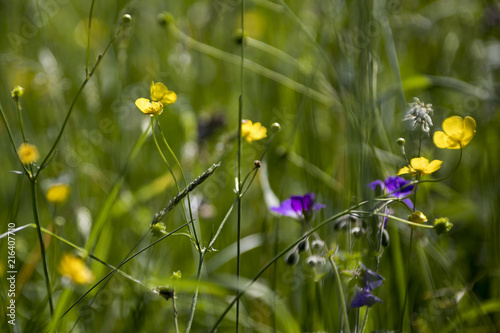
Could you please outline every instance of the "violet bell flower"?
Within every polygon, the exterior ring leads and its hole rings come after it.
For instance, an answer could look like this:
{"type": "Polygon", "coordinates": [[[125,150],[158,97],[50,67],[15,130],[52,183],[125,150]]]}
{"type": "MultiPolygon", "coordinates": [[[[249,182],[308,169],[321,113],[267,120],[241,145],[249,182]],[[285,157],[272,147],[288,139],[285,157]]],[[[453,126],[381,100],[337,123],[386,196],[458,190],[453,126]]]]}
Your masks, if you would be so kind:
{"type": "Polygon", "coordinates": [[[271,207],[271,210],[281,215],[288,216],[298,220],[304,220],[309,221],[312,217],[314,212],[325,207],[325,205],[321,204],[315,202],[315,197],[314,193],[308,193],[303,196],[293,196],[289,199],[282,202],[279,207],[271,207]]]}
{"type": "Polygon", "coordinates": [[[356,308],[364,306],[372,307],[376,303],[382,303],[382,300],[375,296],[371,293],[375,288],[379,287],[384,279],[381,275],[370,270],[362,264],[360,264],[363,274],[363,285],[362,290],[358,290],[355,295],[351,303],[351,307],[356,308]]]}
{"type": "MultiPolygon", "coordinates": [[[[377,187],[380,186],[383,192],[390,197],[399,198],[403,198],[409,195],[414,190],[414,185],[409,185],[412,181],[406,181],[404,178],[397,176],[388,177],[383,183],[381,180],[377,180],[368,184],[368,187],[374,191],[376,191],[377,187]]],[[[413,205],[412,201],[408,198],[401,200],[404,202],[413,210],[413,205]]]]}

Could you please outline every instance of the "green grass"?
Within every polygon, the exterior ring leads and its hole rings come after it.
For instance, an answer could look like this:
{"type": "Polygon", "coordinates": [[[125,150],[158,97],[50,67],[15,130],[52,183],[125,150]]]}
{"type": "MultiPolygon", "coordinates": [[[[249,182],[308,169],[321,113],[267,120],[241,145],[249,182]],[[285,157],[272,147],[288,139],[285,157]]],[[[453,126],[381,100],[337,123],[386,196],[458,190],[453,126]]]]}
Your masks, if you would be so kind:
{"type": "MultiPolygon", "coordinates": [[[[6,233],[10,222],[23,229],[16,232],[16,326],[9,325],[8,237],[0,239],[1,331],[10,332],[82,332],[171,332],[184,331],[191,320],[193,333],[209,331],[219,324],[219,332],[236,331],[236,321],[241,332],[347,332],[344,316],[348,315],[350,332],[370,331],[441,332],[495,331],[500,328],[498,275],[500,262],[498,203],[500,191],[499,119],[498,2],[469,1],[318,1],[248,0],[244,2],[229,0],[201,1],[36,1],[1,2],[0,9],[0,105],[6,119],[0,123],[0,147],[3,157],[0,171],[1,233],[6,233]],[[474,117],[477,125],[475,138],[465,148],[457,170],[441,182],[419,183],[415,205],[431,222],[440,217],[449,217],[454,226],[448,234],[438,236],[432,229],[416,228],[411,235],[409,226],[393,218],[388,223],[390,246],[379,248],[373,202],[355,209],[365,212],[365,232],[359,239],[347,231],[335,230],[333,217],[366,200],[376,198],[367,183],[395,175],[406,163],[396,139],[404,137],[407,156],[443,160],[441,169],[423,179],[441,179],[451,173],[461,154],[456,150],[438,149],[432,142],[433,131],[441,130],[443,120],[453,115],[474,117]],[[349,308],[355,290],[348,282],[360,261],[386,279],[373,293],[384,303],[359,309],[342,309],[341,291],[349,308]],[[273,214],[269,207],[292,196],[313,192],[325,208],[316,212],[310,226],[273,214]],[[310,253],[301,253],[298,265],[288,266],[282,257],[305,237],[304,231],[323,240],[330,252],[324,265],[312,268],[305,264],[310,253]],[[150,98],[150,81],[163,82],[179,99],[166,107],[155,123],[133,104],[138,97],[150,98]],[[58,273],[59,260],[64,252],[83,255],[96,280],[83,286],[70,283],[58,273]],[[433,106],[431,135],[421,135],[402,119],[413,96],[433,106]],[[218,162],[221,166],[189,192],[190,213],[187,196],[163,217],[164,231],[151,233],[152,219],[188,184],[218,162]],[[250,143],[238,137],[240,94],[242,118],[262,123],[268,130],[268,138],[250,143]],[[15,154],[24,137],[39,148],[38,165],[49,162],[38,174],[34,165],[22,166],[15,154]],[[46,191],[53,182],[68,182],[72,191],[66,204],[56,208],[46,200],[46,191]],[[154,292],[160,286],[175,290],[175,305],[154,292]],[[19,101],[21,121],[11,91],[18,85],[26,89],[19,101]],[[239,217],[235,184],[245,180],[239,217]],[[237,273],[238,228],[241,234],[240,277],[237,273]],[[110,277],[77,302],[100,279],[110,273],[110,277]],[[277,121],[282,129],[274,135],[270,126],[277,121]],[[262,169],[256,169],[253,163],[264,155],[262,169]],[[238,294],[240,285],[239,309],[230,305],[238,294]],[[45,253],[41,257],[39,239],[44,237],[45,253]],[[180,281],[170,278],[175,271],[183,272],[180,281]],[[131,14],[132,21],[123,25],[122,15],[131,14]],[[242,54],[241,16],[245,22],[242,54]],[[126,257],[139,251],[143,251],[124,264],[126,257]],[[241,159],[241,176],[238,180],[238,154],[241,159]],[[32,179],[16,171],[32,171],[32,179]],[[47,290],[54,304],[51,315],[47,290]]],[[[409,212],[400,204],[392,202],[395,217],[406,220],[409,212]]]]}

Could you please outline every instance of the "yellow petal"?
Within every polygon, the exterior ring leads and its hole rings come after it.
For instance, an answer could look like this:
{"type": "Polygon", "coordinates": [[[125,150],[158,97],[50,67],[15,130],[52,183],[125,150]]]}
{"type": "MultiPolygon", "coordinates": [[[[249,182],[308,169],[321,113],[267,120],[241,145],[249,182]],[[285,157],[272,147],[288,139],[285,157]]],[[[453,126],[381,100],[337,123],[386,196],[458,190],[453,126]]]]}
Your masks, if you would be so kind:
{"type": "Polygon", "coordinates": [[[164,105],[172,104],[172,103],[176,102],[177,98],[177,96],[175,92],[171,91],[168,90],[162,98],[161,101],[164,105]]]}
{"type": "Polygon", "coordinates": [[[475,120],[471,117],[470,118],[469,116],[465,118],[464,123],[464,129],[463,127],[464,132],[461,140],[462,148],[464,147],[471,141],[475,134],[476,130],[476,124],[475,120]]]}
{"type": "Polygon", "coordinates": [[[444,120],[442,126],[445,133],[449,136],[451,140],[458,142],[462,139],[463,132],[464,126],[464,121],[462,117],[457,116],[453,116],[444,120]]]}
{"type": "Polygon", "coordinates": [[[407,174],[411,173],[410,169],[406,166],[402,168],[398,171],[397,175],[400,175],[407,174]]]}
{"type": "Polygon", "coordinates": [[[151,98],[152,100],[157,102],[161,101],[164,96],[169,92],[167,88],[163,83],[159,82],[158,81],[155,85],[152,81],[152,83],[150,88],[151,92],[151,98]]]}
{"type": "Polygon", "coordinates": [[[417,157],[419,158],[415,158],[411,159],[411,167],[420,173],[425,172],[429,163],[428,159],[427,159],[423,157],[417,157]]]}
{"type": "Polygon", "coordinates": [[[136,100],[135,104],[140,110],[142,112],[146,114],[151,115],[157,114],[159,115],[161,114],[163,110],[163,106],[161,102],[150,101],[150,100],[144,98],[140,98],[136,100]]]}
{"type": "Polygon", "coordinates": [[[252,124],[253,125],[251,120],[244,120],[246,119],[242,120],[241,131],[241,133],[242,137],[247,138],[251,132],[252,128],[252,124]]]}
{"type": "Polygon", "coordinates": [[[135,105],[143,112],[145,113],[145,109],[146,111],[149,107],[150,101],[148,99],[144,98],[140,98],[135,101],[135,105]]]}
{"type": "Polygon", "coordinates": [[[460,146],[457,141],[454,141],[445,133],[441,131],[436,131],[434,134],[433,139],[434,143],[438,148],[451,149],[458,149],[461,147],[460,146]]]}
{"type": "Polygon", "coordinates": [[[426,174],[430,174],[436,171],[441,168],[442,161],[438,160],[433,160],[428,166],[426,173],[426,174]]]}

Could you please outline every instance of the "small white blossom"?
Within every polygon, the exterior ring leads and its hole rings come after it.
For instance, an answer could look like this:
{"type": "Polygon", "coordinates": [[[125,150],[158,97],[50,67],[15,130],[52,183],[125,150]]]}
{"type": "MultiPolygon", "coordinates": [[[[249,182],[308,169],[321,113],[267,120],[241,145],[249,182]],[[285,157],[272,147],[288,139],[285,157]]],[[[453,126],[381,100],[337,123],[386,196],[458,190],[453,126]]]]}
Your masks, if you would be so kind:
{"type": "Polygon", "coordinates": [[[409,108],[403,120],[403,121],[410,120],[412,123],[413,130],[419,126],[420,126],[423,131],[427,133],[430,131],[430,126],[433,126],[432,120],[429,114],[433,112],[432,108],[432,104],[425,104],[418,99],[415,96],[413,102],[409,104],[409,108]]]}

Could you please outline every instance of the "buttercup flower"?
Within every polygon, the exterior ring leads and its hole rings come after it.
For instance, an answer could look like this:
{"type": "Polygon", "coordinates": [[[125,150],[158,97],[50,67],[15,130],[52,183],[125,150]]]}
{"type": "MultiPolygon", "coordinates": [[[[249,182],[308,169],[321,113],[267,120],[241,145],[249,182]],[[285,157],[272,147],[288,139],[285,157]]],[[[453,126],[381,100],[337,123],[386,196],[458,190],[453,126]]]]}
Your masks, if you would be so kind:
{"type": "Polygon", "coordinates": [[[435,144],[438,148],[453,149],[457,149],[464,148],[472,139],[476,131],[476,123],[473,118],[468,116],[464,119],[458,116],[453,116],[444,120],[442,126],[444,131],[437,131],[434,133],[433,140],[435,144]]]}
{"type": "Polygon", "coordinates": [[[436,171],[441,167],[442,161],[438,160],[434,160],[429,163],[429,160],[423,157],[417,157],[410,160],[410,166],[406,166],[400,169],[397,175],[407,174],[411,174],[416,177],[417,175],[422,176],[431,174],[436,171]]]}
{"type": "Polygon", "coordinates": [[[403,120],[403,121],[410,120],[412,124],[414,130],[419,124],[422,130],[423,131],[428,133],[430,129],[430,126],[433,126],[432,120],[429,114],[433,112],[432,108],[432,104],[425,104],[418,99],[419,98],[414,97],[414,102],[410,103],[409,108],[403,120]]]}
{"type": "Polygon", "coordinates": [[[148,114],[152,116],[156,114],[160,115],[163,111],[164,104],[165,105],[171,104],[177,101],[177,96],[175,92],[169,90],[164,84],[160,82],[156,83],[152,82],[150,88],[151,100],[144,98],[140,98],[136,100],[135,105],[139,108],[142,113],[148,114]]]}
{"type": "MultiPolygon", "coordinates": [[[[374,191],[375,191],[379,185],[384,193],[391,197],[399,198],[403,198],[409,195],[413,191],[414,185],[407,185],[412,182],[404,180],[404,178],[396,176],[391,176],[393,177],[388,177],[383,183],[381,180],[377,180],[368,184],[368,187],[374,191]]],[[[411,208],[413,208],[413,204],[410,199],[407,198],[402,200],[411,208]]]]}
{"type": "Polygon", "coordinates": [[[325,207],[325,205],[321,204],[315,203],[315,197],[314,193],[309,193],[302,196],[293,196],[289,199],[283,201],[279,207],[271,207],[271,210],[282,215],[291,217],[298,220],[309,220],[312,216],[314,212],[325,207]]]}
{"type": "Polygon", "coordinates": [[[86,266],[83,260],[69,253],[65,253],[62,257],[58,267],[59,273],[67,277],[72,281],[77,284],[85,284],[89,283],[93,281],[94,277],[92,273],[86,266]]]}
{"type": "Polygon", "coordinates": [[[51,204],[56,205],[60,205],[65,203],[69,196],[70,192],[70,186],[67,184],[63,183],[59,183],[51,186],[47,191],[46,195],[47,199],[51,204]]]}
{"type": "Polygon", "coordinates": [[[29,164],[33,163],[39,158],[39,154],[38,150],[36,146],[28,143],[23,143],[18,149],[18,155],[22,163],[26,165],[29,164]]]}
{"type": "Polygon", "coordinates": [[[362,289],[357,291],[351,303],[351,307],[356,308],[364,306],[372,307],[376,303],[382,303],[382,301],[371,293],[375,288],[379,287],[384,279],[381,275],[370,270],[361,263],[361,273],[363,277],[362,289]]]}
{"type": "Polygon", "coordinates": [[[267,137],[267,129],[263,126],[262,126],[260,122],[252,123],[252,121],[248,120],[242,120],[241,130],[241,134],[242,136],[247,142],[251,143],[251,142],[256,140],[260,140],[266,137],[267,137]]]}

